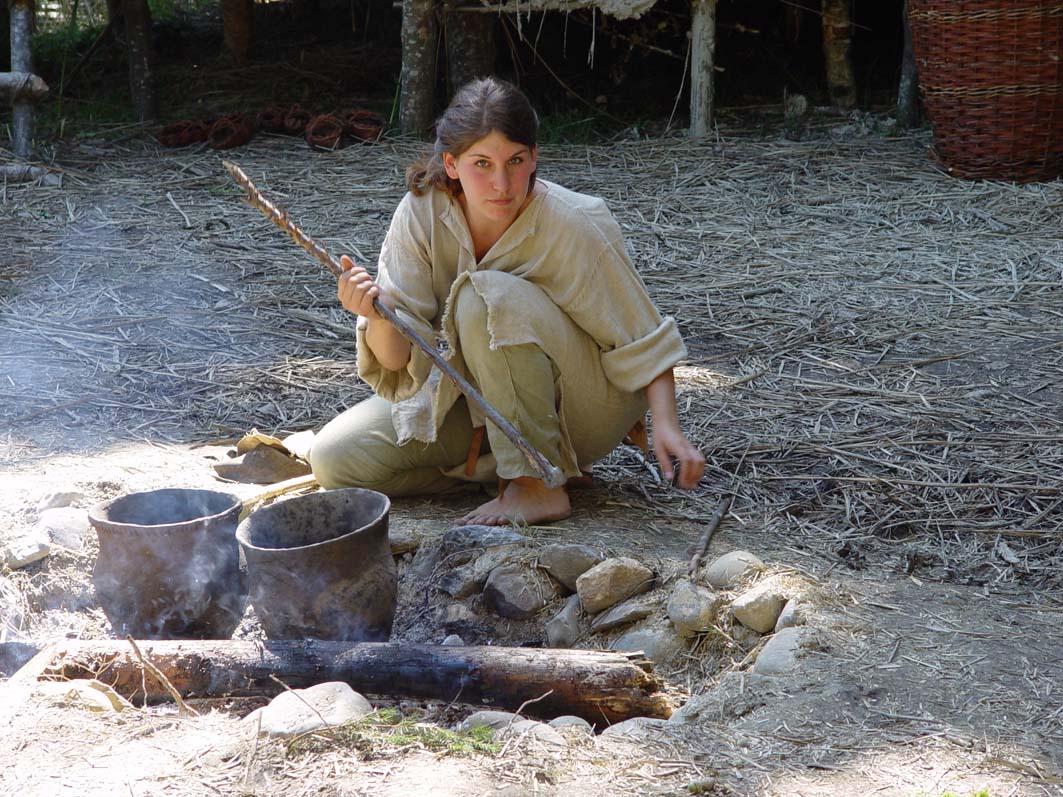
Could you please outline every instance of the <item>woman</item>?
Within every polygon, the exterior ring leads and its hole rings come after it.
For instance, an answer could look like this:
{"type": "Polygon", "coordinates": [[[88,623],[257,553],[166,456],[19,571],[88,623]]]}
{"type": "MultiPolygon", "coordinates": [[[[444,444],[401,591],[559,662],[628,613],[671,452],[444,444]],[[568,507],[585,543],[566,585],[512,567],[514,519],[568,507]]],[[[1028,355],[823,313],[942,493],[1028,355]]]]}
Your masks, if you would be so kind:
{"type": "Polygon", "coordinates": [[[318,436],[309,460],[320,483],[327,488],[362,486],[393,496],[446,492],[470,481],[500,480],[499,495],[466,515],[461,522],[492,525],[550,522],[571,514],[567,489],[547,487],[521,453],[499,430],[485,421],[423,353],[372,308],[377,298],[429,341],[442,334],[450,361],[530,442],[571,479],[579,479],[651,411],[654,447],[665,477],[692,489],[704,473],[704,456],[683,434],[678,423],[672,367],[687,354],[673,319],[659,315],[627,255],[621,233],[603,201],[536,178],[537,118],[526,97],[510,84],[489,77],[464,86],[437,123],[433,152],[406,174],[409,191],[397,208],[380,254],[377,280],[345,256],[338,291],[343,306],[357,316],[358,373],[377,394],[331,421],[318,436]]]}

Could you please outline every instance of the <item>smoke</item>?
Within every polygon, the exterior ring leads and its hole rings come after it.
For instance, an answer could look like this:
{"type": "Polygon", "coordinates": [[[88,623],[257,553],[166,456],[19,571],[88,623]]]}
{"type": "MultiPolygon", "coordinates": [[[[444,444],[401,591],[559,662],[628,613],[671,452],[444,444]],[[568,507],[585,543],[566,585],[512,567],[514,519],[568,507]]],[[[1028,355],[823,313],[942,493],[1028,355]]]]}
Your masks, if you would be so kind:
{"type": "Polygon", "coordinates": [[[240,570],[235,531],[239,502],[234,496],[202,490],[162,490],[125,496],[91,513],[100,539],[100,550],[92,578],[102,607],[116,634],[147,638],[229,638],[242,617],[246,598],[246,581],[240,570]]]}

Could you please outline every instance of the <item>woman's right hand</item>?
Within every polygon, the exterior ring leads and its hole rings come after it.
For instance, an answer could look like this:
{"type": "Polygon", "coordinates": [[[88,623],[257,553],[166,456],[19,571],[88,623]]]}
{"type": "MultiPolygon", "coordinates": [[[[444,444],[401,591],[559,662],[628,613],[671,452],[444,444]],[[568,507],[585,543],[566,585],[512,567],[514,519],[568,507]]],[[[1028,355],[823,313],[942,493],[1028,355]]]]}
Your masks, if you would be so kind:
{"type": "Polygon", "coordinates": [[[344,270],[338,280],[338,296],[344,308],[350,312],[374,320],[380,320],[381,316],[372,305],[375,298],[385,303],[385,294],[366,269],[355,264],[349,256],[343,255],[340,259],[340,265],[344,270]]]}

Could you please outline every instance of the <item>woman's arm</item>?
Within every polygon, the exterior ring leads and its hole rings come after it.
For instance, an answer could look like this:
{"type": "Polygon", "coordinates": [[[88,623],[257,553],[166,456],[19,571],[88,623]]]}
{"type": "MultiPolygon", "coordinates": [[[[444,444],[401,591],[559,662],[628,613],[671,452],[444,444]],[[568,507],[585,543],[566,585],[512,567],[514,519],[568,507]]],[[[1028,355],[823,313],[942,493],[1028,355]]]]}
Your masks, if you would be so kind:
{"type": "Polygon", "coordinates": [[[358,266],[345,254],[339,261],[345,272],[339,278],[338,295],[343,306],[349,311],[366,319],[365,336],[366,343],[384,368],[391,371],[398,371],[405,368],[411,357],[411,344],[393,325],[377,313],[373,305],[373,300],[378,299],[389,307],[393,307],[386,295],[363,267],[358,266]]]}
{"type": "Polygon", "coordinates": [[[673,369],[669,368],[654,379],[645,389],[652,416],[652,440],[655,453],[662,467],[665,478],[672,480],[678,467],[678,487],[690,489],[696,486],[705,471],[705,456],[684,435],[678,422],[673,369]]]}

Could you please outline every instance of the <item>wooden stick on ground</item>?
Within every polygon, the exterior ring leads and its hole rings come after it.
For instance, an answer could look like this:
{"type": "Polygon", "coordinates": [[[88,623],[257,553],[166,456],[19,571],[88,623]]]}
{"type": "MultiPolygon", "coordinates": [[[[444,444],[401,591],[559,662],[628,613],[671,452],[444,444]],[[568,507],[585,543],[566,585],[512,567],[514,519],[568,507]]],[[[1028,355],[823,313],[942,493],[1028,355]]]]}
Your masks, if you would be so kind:
{"type": "MultiPolygon", "coordinates": [[[[484,413],[526,457],[550,488],[561,487],[566,482],[563,474],[481,395],[477,389],[447,362],[434,346],[427,342],[392,310],[378,300],[374,300],[374,309],[431,359],[458,387],[466,397],[484,413]]],[[[300,228],[290,217],[286,211],[264,197],[254,184],[240,168],[231,162],[223,161],[223,165],[237,183],[247,190],[247,202],[262,212],[281,229],[288,233],[293,240],[328,268],[336,276],[343,274],[343,268],[323,247],[300,228]]]]}
{"type": "MultiPolygon", "coordinates": [[[[163,687],[176,704],[180,713],[199,716],[198,712],[187,705],[180,694],[163,672],[145,657],[131,635],[126,637],[142,667],[156,679],[163,687]]],[[[147,701],[147,689],[142,679],[142,687],[145,694],[145,701],[147,701]]]]}
{"type": "Polygon", "coordinates": [[[722,497],[709,520],[707,525],[700,538],[697,547],[688,567],[688,573],[691,577],[695,576],[702,559],[707,550],[712,538],[730,507],[734,496],[729,494],[722,497]]]}
{"type": "MultiPolygon", "coordinates": [[[[529,712],[550,717],[573,713],[601,726],[637,716],[667,718],[672,710],[658,679],[649,672],[650,664],[640,653],[587,650],[441,646],[388,643],[357,643],[310,640],[206,640],[184,641],[140,641],[145,660],[149,658],[181,696],[270,696],[280,691],[276,678],[295,689],[331,680],[343,680],[362,693],[450,700],[460,693],[460,701],[475,705],[490,704],[510,711],[524,703],[529,712]]],[[[112,685],[118,693],[128,697],[141,689],[141,665],[127,647],[115,640],[71,641],[58,644],[47,665],[35,659],[34,679],[95,677],[112,685]]],[[[148,702],[164,702],[173,696],[160,678],[160,686],[148,684],[148,702]]]]}

